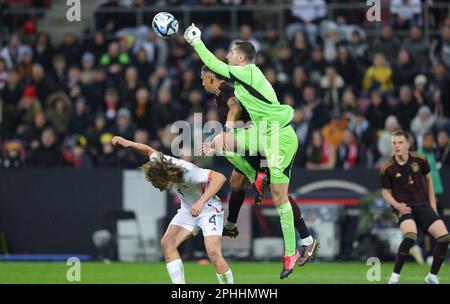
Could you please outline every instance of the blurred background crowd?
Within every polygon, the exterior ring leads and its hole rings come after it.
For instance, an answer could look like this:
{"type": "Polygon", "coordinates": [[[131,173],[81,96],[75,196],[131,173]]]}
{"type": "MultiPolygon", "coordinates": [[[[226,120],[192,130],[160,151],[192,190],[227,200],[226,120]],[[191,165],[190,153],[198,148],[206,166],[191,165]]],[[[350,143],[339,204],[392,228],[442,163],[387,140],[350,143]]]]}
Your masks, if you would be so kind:
{"type": "MultiPolygon", "coordinates": [[[[81,33],[66,33],[59,43],[47,32],[40,29],[38,19],[47,18],[39,13],[14,15],[7,13],[20,2],[26,7],[50,8],[57,1],[10,1],[0,0],[0,142],[0,168],[36,167],[71,167],[77,170],[95,167],[136,168],[146,159],[127,150],[115,150],[110,144],[112,136],[118,135],[149,145],[171,155],[170,145],[177,134],[170,132],[170,125],[179,119],[193,123],[194,113],[202,113],[203,121],[218,120],[217,110],[210,95],[202,88],[200,74],[202,62],[180,35],[167,41],[156,37],[149,25],[153,15],[162,9],[170,11],[167,5],[203,5],[204,10],[190,11],[190,19],[202,28],[204,43],[221,59],[225,60],[226,53],[235,40],[252,41],[258,53],[256,62],[274,88],[281,103],[290,104],[295,110],[293,124],[300,143],[295,165],[309,169],[354,168],[377,168],[392,155],[390,133],[398,127],[409,132],[414,148],[430,153],[438,167],[450,167],[450,26],[449,9],[427,7],[426,13],[423,5],[432,5],[433,1],[405,0],[383,1],[383,22],[367,23],[365,9],[358,6],[353,9],[333,10],[333,18],[329,16],[330,7],[337,2],[351,5],[358,1],[335,1],[311,0],[275,1],[285,7],[283,27],[273,19],[268,10],[255,12],[251,5],[271,5],[274,1],[243,0],[129,1],[99,1],[93,14],[94,27],[87,28],[81,33]],[[155,11],[138,17],[139,10],[149,5],[155,11]],[[239,9],[233,20],[231,7],[239,9]],[[238,25],[235,32],[231,30],[233,22],[238,25]]],[[[223,158],[194,158],[202,165],[226,163],[223,158]]],[[[175,13],[180,23],[180,34],[185,28],[183,14],[178,9],[175,13]]]]}

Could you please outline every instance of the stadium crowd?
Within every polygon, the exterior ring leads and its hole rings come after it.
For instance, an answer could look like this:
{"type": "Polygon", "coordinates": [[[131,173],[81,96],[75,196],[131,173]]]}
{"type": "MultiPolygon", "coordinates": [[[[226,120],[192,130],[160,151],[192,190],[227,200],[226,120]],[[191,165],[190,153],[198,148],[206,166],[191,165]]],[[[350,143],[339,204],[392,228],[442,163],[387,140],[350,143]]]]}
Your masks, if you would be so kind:
{"type": "MultiPolygon", "coordinates": [[[[450,167],[450,19],[437,20],[440,35],[428,43],[424,38],[420,0],[408,0],[408,5],[402,6],[403,1],[391,1],[392,22],[384,22],[377,36],[370,40],[361,22],[348,13],[338,14],[334,20],[326,19],[326,2],[322,0],[309,1],[294,0],[291,9],[292,19],[283,34],[271,23],[265,24],[263,36],[254,36],[258,17],[250,11],[239,17],[249,22],[241,24],[237,37],[228,36],[226,27],[208,14],[200,14],[191,18],[203,29],[203,41],[222,60],[234,40],[251,40],[258,52],[256,62],[276,91],[280,102],[290,104],[295,110],[293,124],[300,143],[296,165],[310,169],[351,168],[356,167],[375,168],[392,155],[390,133],[399,128],[408,131],[416,149],[422,148],[422,137],[430,131],[433,136],[433,150],[438,165],[450,167]],[[304,2],[313,2],[317,9],[306,11],[304,2]]],[[[72,167],[78,170],[93,167],[135,168],[146,160],[128,150],[115,150],[111,145],[112,136],[117,135],[150,145],[169,154],[172,141],[177,134],[171,133],[169,125],[179,119],[193,123],[194,113],[203,113],[203,122],[219,119],[211,97],[202,88],[200,77],[201,61],[180,35],[170,40],[162,40],[147,26],[135,27],[135,17],[119,18],[110,13],[97,13],[97,30],[90,39],[81,40],[69,32],[60,45],[55,45],[47,33],[41,32],[32,35],[14,31],[0,50],[0,168],[35,167],[72,167]]],[[[194,158],[202,164],[226,164],[223,158],[194,158]]],[[[181,1],[189,4],[216,3],[220,1],[181,1]]],[[[252,3],[257,1],[222,1],[221,4],[252,3]]],[[[119,5],[117,1],[109,1],[100,7],[119,5]]],[[[132,1],[134,5],[153,4],[145,1],[132,1]]]]}

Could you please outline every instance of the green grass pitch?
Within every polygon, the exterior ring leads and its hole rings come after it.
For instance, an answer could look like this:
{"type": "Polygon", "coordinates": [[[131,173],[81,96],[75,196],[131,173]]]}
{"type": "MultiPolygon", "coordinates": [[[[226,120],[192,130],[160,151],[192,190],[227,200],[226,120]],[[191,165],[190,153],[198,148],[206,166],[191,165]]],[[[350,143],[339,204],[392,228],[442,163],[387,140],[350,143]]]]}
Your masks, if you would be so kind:
{"type": "MultiPolygon", "coordinates": [[[[0,262],[0,284],[61,284],[88,283],[92,284],[125,283],[148,284],[159,283],[166,284],[170,283],[164,263],[160,262],[148,263],[114,263],[106,264],[94,262],[81,262],[81,282],[69,282],[66,278],[66,274],[70,267],[63,263],[53,262],[49,263],[27,262],[0,262]]],[[[231,261],[230,266],[234,275],[235,283],[253,284],[257,283],[268,284],[341,284],[345,283],[362,284],[386,283],[392,269],[392,263],[381,263],[381,282],[368,282],[365,276],[370,267],[362,263],[312,262],[303,267],[297,267],[291,275],[286,280],[280,280],[279,275],[282,264],[273,262],[235,262],[231,261]]],[[[217,284],[217,279],[212,265],[201,265],[195,262],[184,262],[186,283],[217,284]]],[[[414,283],[421,284],[429,270],[429,266],[407,263],[403,268],[401,283],[414,283]]],[[[442,284],[450,284],[450,267],[444,264],[439,275],[442,284]]]]}

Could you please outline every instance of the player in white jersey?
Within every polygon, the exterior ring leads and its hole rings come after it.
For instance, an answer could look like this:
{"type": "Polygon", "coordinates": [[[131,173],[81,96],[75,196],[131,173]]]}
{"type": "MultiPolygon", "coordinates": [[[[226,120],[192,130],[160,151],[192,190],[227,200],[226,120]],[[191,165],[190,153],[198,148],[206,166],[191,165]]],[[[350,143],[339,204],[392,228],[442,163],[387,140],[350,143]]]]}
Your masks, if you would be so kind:
{"type": "Polygon", "coordinates": [[[177,249],[180,244],[187,239],[196,235],[200,228],[203,233],[206,251],[210,260],[215,268],[218,279],[220,284],[233,283],[233,275],[227,263],[222,255],[221,246],[224,213],[221,200],[216,195],[226,181],[225,176],[215,171],[200,168],[193,164],[186,161],[165,155],[144,144],[134,142],[115,135],[112,140],[113,145],[132,149],[149,157],[149,162],[140,167],[146,178],[153,186],[161,191],[170,190],[181,199],[181,207],[170,223],[161,241],[161,246],[167,266],[167,270],[173,283],[185,284],[183,264],[177,249]]]}

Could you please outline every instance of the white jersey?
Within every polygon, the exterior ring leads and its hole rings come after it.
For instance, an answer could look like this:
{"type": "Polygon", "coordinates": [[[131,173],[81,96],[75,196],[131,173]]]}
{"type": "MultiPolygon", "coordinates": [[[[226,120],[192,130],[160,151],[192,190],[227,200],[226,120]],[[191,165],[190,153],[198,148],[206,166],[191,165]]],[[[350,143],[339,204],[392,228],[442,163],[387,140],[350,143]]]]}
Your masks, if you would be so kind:
{"type": "MultiPolygon", "coordinates": [[[[176,195],[177,195],[181,202],[181,208],[190,213],[191,206],[197,202],[203,194],[211,178],[211,170],[201,168],[189,162],[170,156],[164,155],[165,158],[170,160],[175,164],[180,166],[185,169],[183,177],[184,182],[179,184],[174,183],[171,191],[176,195]]],[[[201,212],[201,213],[207,213],[212,211],[217,212],[223,211],[222,203],[219,197],[215,195],[205,204],[201,212]]],[[[155,160],[157,157],[157,151],[150,156],[150,160],[155,160]]]]}

